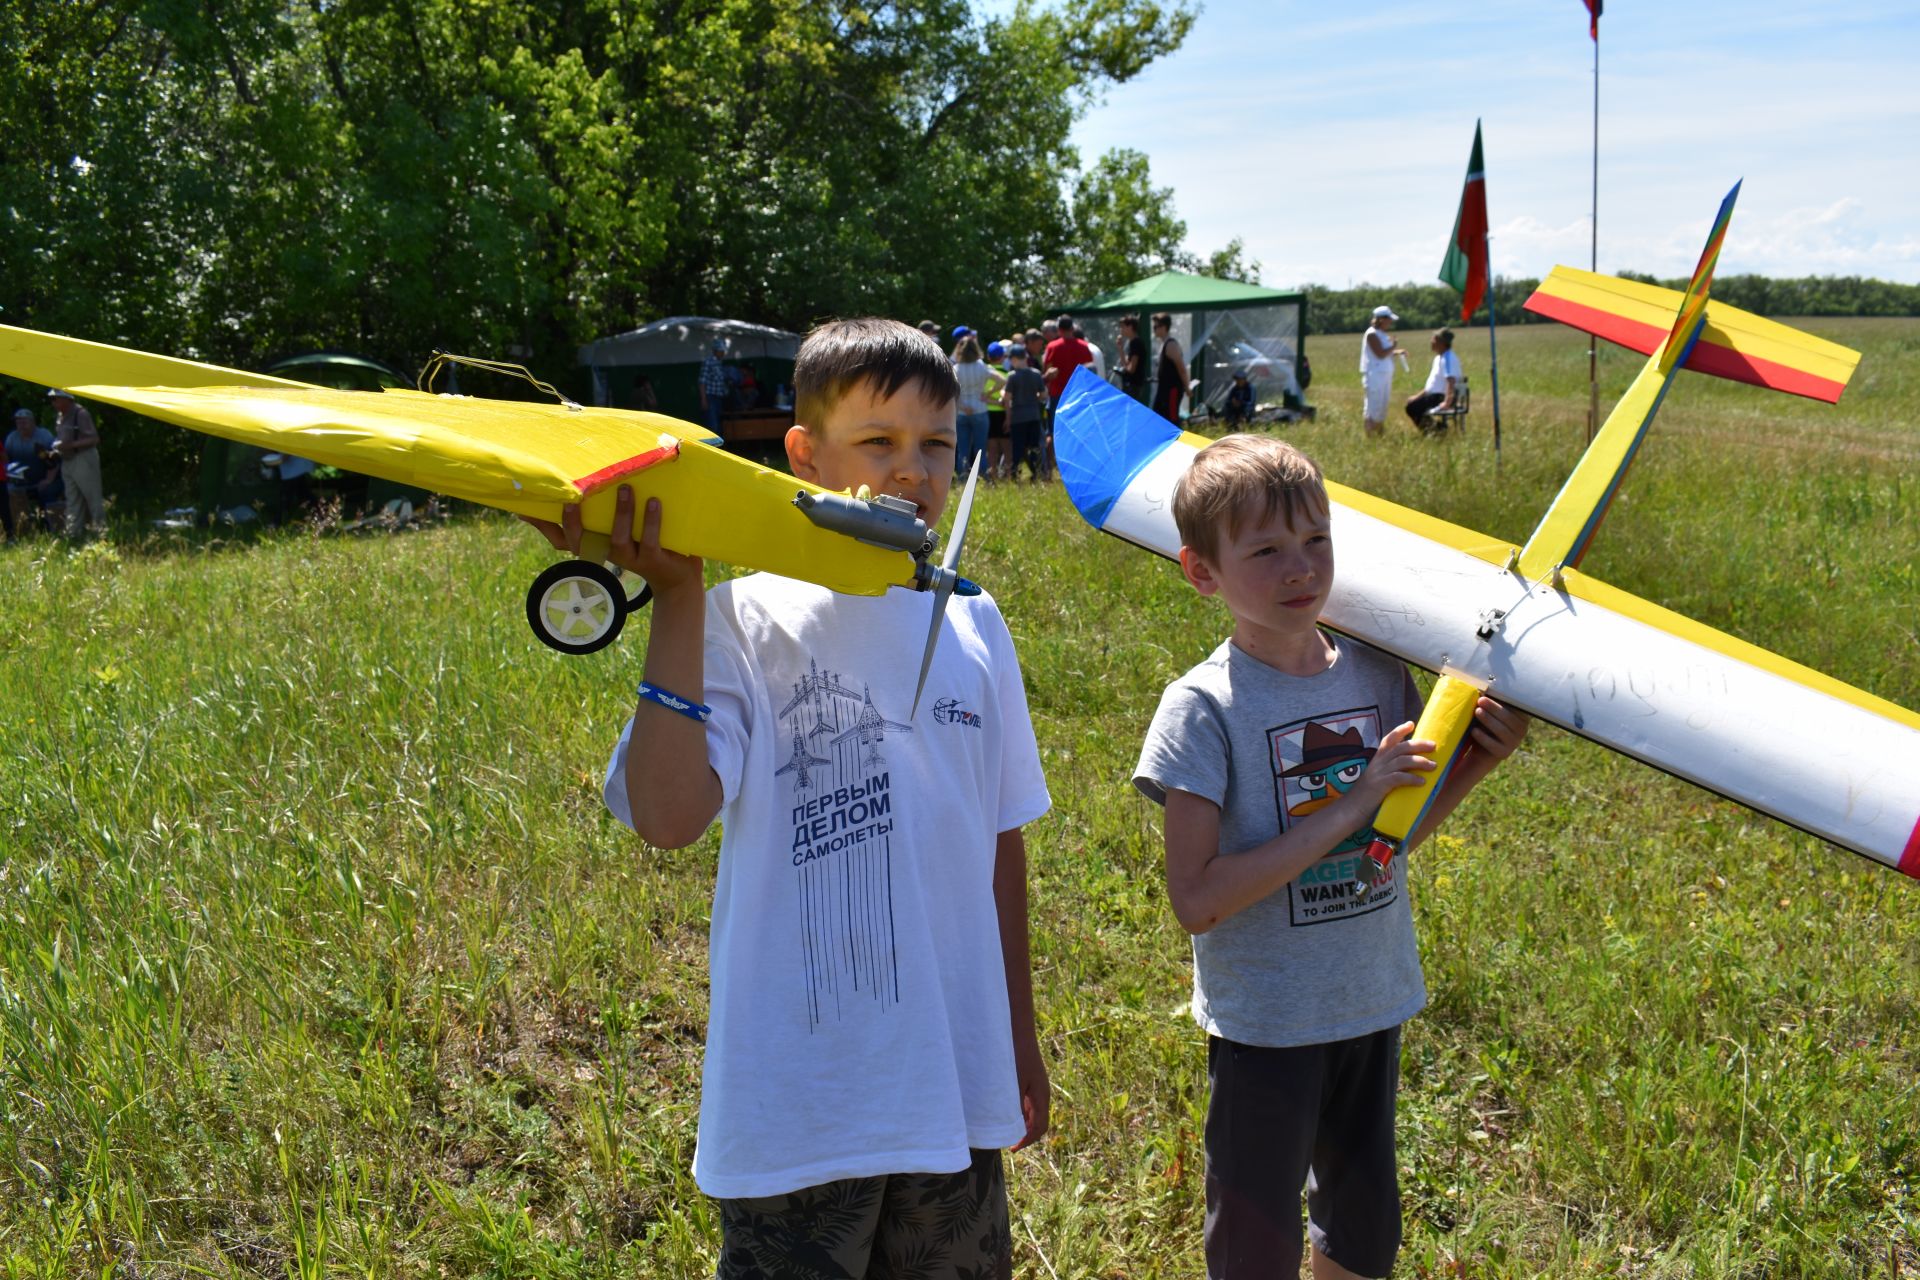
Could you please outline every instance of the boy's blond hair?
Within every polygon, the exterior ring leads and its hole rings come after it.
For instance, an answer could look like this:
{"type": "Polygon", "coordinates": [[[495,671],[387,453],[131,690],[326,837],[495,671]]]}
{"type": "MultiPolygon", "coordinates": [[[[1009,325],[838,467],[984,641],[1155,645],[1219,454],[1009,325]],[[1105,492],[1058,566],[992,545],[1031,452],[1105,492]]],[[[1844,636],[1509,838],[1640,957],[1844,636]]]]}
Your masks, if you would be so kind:
{"type": "Polygon", "coordinates": [[[1264,522],[1280,512],[1291,525],[1303,511],[1318,515],[1329,511],[1329,501],[1318,465],[1292,445],[1269,436],[1237,433],[1218,440],[1200,451],[1175,488],[1172,511],[1183,544],[1193,549],[1203,560],[1216,561],[1222,540],[1230,540],[1250,523],[1264,522]]]}

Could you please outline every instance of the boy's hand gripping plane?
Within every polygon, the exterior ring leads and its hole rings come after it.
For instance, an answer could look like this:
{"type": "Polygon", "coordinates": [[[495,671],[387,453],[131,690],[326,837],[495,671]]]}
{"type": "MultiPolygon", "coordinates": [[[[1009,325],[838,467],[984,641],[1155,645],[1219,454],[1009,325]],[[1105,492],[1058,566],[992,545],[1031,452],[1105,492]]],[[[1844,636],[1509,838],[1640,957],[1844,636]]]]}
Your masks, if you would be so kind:
{"type": "Polygon", "coordinates": [[[666,416],[560,402],[544,404],[431,394],[425,390],[347,391],[0,325],[0,371],[203,432],[557,524],[566,505],[579,504],[583,531],[580,559],[552,565],[535,579],[525,598],[529,624],[543,643],[564,653],[589,654],[613,642],[629,614],[650,598],[644,589],[630,598],[617,573],[604,565],[619,486],[631,486],[635,511],[660,498],[662,547],[790,577],[849,594],[879,595],[896,586],[934,592],[935,604],[926,658],[930,663],[949,596],[980,590],[956,571],[973,492],[970,478],[943,561],[933,560],[941,538],[906,506],[888,498],[834,493],[730,453],[698,427],[666,416]]]}
{"type": "MultiPolygon", "coordinates": [[[[1523,548],[1328,482],[1339,568],[1322,623],[1452,679],[1437,685],[1416,735],[1455,747],[1436,752],[1436,785],[1464,737],[1479,692],[1920,879],[1920,715],[1584,575],[1577,568],[1677,372],[1689,369],[1835,403],[1858,362],[1858,353],[1709,299],[1712,278],[1738,188],[1723,203],[1689,287],[1682,293],[1558,266],[1525,305],[1649,356],[1523,548]]],[[[1075,373],[1058,410],[1055,439],[1061,476],[1079,512],[1095,527],[1171,558],[1181,545],[1170,510],[1175,485],[1207,438],[1183,432],[1089,374],[1075,373]]],[[[1383,863],[1413,833],[1434,788],[1406,787],[1378,815],[1374,863],[1383,863]]]]}

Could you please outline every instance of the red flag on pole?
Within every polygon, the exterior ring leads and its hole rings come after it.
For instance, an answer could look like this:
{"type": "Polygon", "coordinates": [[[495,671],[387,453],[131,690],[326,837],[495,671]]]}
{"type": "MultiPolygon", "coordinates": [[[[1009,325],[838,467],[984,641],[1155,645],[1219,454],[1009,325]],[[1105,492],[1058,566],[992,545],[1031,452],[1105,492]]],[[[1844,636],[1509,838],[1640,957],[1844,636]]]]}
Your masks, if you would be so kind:
{"type": "Polygon", "coordinates": [[[1480,122],[1476,121],[1475,137],[1467,175],[1453,233],[1438,278],[1462,293],[1461,322],[1466,323],[1485,296],[1489,277],[1487,243],[1488,219],[1486,203],[1480,122]]]}
{"type": "Polygon", "coordinates": [[[1603,7],[1603,0],[1583,0],[1590,14],[1590,36],[1596,43],[1598,38],[1598,23],[1603,7]]]}

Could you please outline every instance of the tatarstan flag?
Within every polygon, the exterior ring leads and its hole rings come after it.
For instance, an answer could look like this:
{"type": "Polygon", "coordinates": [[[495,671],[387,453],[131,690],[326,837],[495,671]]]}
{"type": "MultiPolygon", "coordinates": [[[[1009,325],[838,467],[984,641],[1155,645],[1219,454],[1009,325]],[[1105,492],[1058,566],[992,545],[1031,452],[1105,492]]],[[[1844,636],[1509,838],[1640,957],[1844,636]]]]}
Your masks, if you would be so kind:
{"type": "Polygon", "coordinates": [[[1487,235],[1488,225],[1480,122],[1476,121],[1475,139],[1454,229],[1438,278],[1462,293],[1461,322],[1466,323],[1484,298],[1488,283],[1487,235]]]}
{"type": "Polygon", "coordinates": [[[1603,0],[1583,0],[1590,14],[1590,36],[1596,43],[1598,38],[1598,23],[1603,7],[1603,0]]]}

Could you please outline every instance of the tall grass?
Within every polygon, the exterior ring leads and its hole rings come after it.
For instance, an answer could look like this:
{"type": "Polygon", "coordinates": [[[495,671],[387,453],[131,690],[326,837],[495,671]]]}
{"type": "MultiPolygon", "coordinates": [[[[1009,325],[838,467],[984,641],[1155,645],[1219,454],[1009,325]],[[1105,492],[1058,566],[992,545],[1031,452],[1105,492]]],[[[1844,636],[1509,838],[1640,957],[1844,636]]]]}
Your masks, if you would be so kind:
{"type": "MultiPolygon", "coordinates": [[[[516,522],[478,517],[424,534],[352,540],[287,533],[243,545],[122,534],[80,553],[42,542],[0,551],[9,602],[0,615],[0,1078],[0,1266],[6,1275],[692,1276],[712,1270],[716,1221],[690,1179],[715,841],[672,855],[639,847],[599,807],[600,767],[628,707],[640,636],[591,659],[560,659],[526,635],[520,593],[551,553],[516,522]]],[[[1544,727],[1417,858],[1412,880],[1432,1003],[1408,1028],[1400,1109],[1408,1275],[1920,1276],[1920,897],[1911,881],[1544,727]]],[[[1199,1271],[1202,1042],[1187,1013],[1188,951],[1161,888],[1158,815],[1125,782],[1160,687],[1216,644],[1225,624],[1170,568],[1083,527],[1054,489],[997,489],[980,498],[968,568],[999,597],[1020,649],[1056,808],[1030,830],[1039,1015],[1056,1085],[1054,1136],[1010,1161],[1019,1273],[1032,1276],[1185,1276],[1199,1271]]],[[[1585,566],[1602,577],[1904,704],[1920,705],[1915,562],[1920,550],[1920,323],[1834,320],[1809,326],[1867,353],[1838,410],[1690,377],[1675,391],[1585,566]]],[[[1523,539],[1584,443],[1584,341],[1543,328],[1502,335],[1503,450],[1494,463],[1483,338],[1462,335],[1477,413],[1458,439],[1362,441],[1350,338],[1318,340],[1320,421],[1290,433],[1338,479],[1507,538],[1523,539]]],[[[1603,407],[1633,373],[1622,356],[1603,362],[1603,407]]]]}

